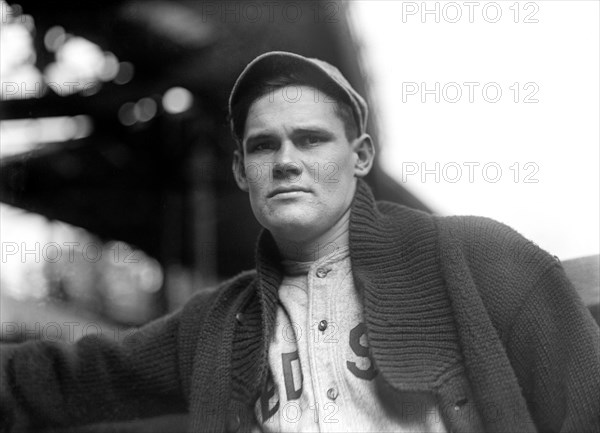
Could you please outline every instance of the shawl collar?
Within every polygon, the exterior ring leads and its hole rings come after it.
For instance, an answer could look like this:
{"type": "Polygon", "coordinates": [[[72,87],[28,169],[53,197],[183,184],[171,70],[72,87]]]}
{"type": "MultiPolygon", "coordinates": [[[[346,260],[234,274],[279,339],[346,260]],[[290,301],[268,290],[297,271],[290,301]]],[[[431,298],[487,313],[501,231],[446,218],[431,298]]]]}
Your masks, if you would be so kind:
{"type": "MultiPolygon", "coordinates": [[[[350,225],[350,255],[355,286],[361,293],[369,343],[377,367],[386,380],[400,390],[434,390],[453,366],[460,367],[460,351],[450,303],[440,271],[437,243],[437,231],[429,214],[382,201],[377,205],[370,189],[364,181],[359,179],[351,210],[350,225]]],[[[258,293],[263,319],[262,365],[267,365],[267,353],[273,330],[278,299],[278,291],[282,278],[279,254],[274,240],[268,230],[263,230],[259,238],[257,250],[258,293]]],[[[264,381],[266,372],[262,370],[261,375],[264,381]]]]}

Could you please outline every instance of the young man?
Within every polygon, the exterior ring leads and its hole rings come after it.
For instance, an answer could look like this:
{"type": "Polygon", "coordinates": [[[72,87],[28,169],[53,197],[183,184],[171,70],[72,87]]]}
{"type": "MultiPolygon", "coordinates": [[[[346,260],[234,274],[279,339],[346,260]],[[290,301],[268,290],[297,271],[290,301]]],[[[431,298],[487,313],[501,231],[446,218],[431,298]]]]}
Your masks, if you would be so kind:
{"type": "Polygon", "coordinates": [[[335,68],[324,62],[290,53],[274,52],[257,57],[240,75],[229,98],[232,129],[239,145],[234,154],[233,169],[239,188],[248,192],[254,215],[264,227],[258,242],[255,268],[224,283],[215,293],[197,295],[180,311],[145,326],[121,344],[96,338],[85,338],[70,347],[38,342],[3,350],[0,388],[5,426],[20,427],[25,421],[65,425],[189,410],[189,431],[355,431],[589,432],[600,430],[600,373],[599,330],[554,258],[506,226],[488,219],[473,217],[437,217],[390,203],[376,202],[363,178],[371,169],[375,149],[366,130],[367,104],[335,68]]]}

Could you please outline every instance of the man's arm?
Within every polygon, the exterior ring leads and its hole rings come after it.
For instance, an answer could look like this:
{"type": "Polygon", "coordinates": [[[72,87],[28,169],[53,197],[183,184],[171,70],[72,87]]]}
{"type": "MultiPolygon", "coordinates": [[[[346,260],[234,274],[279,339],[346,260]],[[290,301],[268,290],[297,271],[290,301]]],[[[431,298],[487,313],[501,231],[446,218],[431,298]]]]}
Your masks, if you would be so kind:
{"type": "Polygon", "coordinates": [[[535,422],[541,432],[600,432],[600,331],[589,312],[568,280],[561,266],[557,263],[541,276],[537,283],[526,296],[512,326],[507,344],[512,363],[528,403],[535,422]]]}
{"type": "Polygon", "coordinates": [[[22,344],[1,346],[0,385],[0,431],[26,431],[27,426],[67,426],[109,420],[128,419],[186,410],[186,404],[181,389],[178,358],[179,312],[152,322],[133,333],[121,342],[95,336],[85,337],[72,344],[44,342],[27,342],[22,344]]]}

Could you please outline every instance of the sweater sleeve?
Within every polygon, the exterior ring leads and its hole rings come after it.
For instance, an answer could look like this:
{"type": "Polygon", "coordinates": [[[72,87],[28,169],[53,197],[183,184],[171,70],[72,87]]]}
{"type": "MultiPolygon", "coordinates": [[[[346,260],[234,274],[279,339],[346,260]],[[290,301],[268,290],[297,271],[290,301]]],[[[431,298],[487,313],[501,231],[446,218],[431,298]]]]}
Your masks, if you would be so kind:
{"type": "Polygon", "coordinates": [[[137,330],[120,342],[105,337],[87,336],[72,344],[41,341],[1,346],[0,385],[0,431],[25,431],[36,426],[70,426],[101,421],[112,421],[186,410],[185,402],[181,391],[177,352],[179,312],[152,322],[137,330]]]}
{"type": "Polygon", "coordinates": [[[513,365],[535,423],[541,432],[600,432],[600,330],[566,276],[560,264],[556,263],[545,272],[527,294],[509,332],[508,347],[513,365]]]}

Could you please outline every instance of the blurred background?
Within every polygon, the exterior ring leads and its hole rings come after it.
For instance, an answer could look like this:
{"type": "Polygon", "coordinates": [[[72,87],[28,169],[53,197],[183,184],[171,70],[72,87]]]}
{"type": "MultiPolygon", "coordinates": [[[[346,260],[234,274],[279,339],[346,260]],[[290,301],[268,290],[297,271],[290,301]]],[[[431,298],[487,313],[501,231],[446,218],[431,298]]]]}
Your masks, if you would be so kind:
{"type": "Polygon", "coordinates": [[[91,332],[120,337],[121,329],[139,325],[182,305],[190,296],[254,265],[254,247],[258,229],[245,194],[237,189],[230,171],[232,145],[226,120],[227,96],[235,79],[245,65],[257,55],[270,50],[288,50],[334,63],[371,103],[370,132],[378,146],[378,161],[368,180],[379,198],[442,214],[479,214],[505,222],[562,260],[599,254],[599,70],[598,2],[480,2],[476,8],[460,2],[292,1],[254,2],[218,1],[1,1],[0,226],[2,257],[0,265],[2,342],[39,338],[72,341],[91,332]]]}

